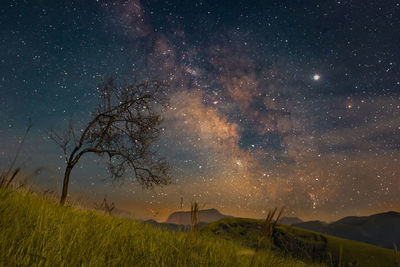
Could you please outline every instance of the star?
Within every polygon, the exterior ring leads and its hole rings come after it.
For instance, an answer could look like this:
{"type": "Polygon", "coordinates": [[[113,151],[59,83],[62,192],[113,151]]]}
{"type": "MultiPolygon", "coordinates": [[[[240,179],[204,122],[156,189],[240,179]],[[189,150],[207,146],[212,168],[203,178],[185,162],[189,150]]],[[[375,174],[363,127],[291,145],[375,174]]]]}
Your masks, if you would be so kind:
{"type": "MultiPolygon", "coordinates": [[[[168,107],[162,112],[163,124],[152,153],[160,153],[169,163],[174,185],[163,187],[157,194],[137,189],[136,180],[132,185],[112,188],[113,198],[141,218],[153,218],[152,209],[159,209],[164,216],[176,207],[176,194],[182,194],[186,198],[208,191],[207,198],[194,199],[213,207],[224,207],[230,215],[259,217],[267,206],[286,206],[289,212],[320,220],[335,220],[339,216],[368,213],[372,210],[400,209],[397,186],[400,173],[398,139],[400,108],[399,88],[398,47],[395,30],[400,27],[400,17],[393,16],[395,7],[372,0],[365,4],[347,6],[344,14],[341,6],[320,3],[318,8],[311,0],[301,6],[294,1],[283,4],[279,1],[269,10],[263,0],[251,5],[242,0],[232,4],[227,12],[222,1],[215,1],[212,7],[222,12],[208,13],[208,5],[192,9],[198,1],[182,1],[182,8],[176,8],[177,1],[87,1],[79,6],[48,6],[40,1],[10,9],[6,1],[0,1],[0,12],[4,22],[1,26],[8,34],[0,35],[0,42],[5,48],[0,51],[2,64],[8,66],[0,78],[0,131],[0,170],[8,165],[7,157],[14,154],[19,134],[25,131],[26,120],[29,116],[36,125],[24,146],[21,161],[29,157],[29,169],[45,167],[61,177],[65,169],[63,152],[47,138],[46,131],[54,127],[68,130],[69,120],[76,120],[76,133],[82,133],[86,123],[92,119],[89,111],[97,109],[95,96],[103,88],[95,86],[111,75],[123,85],[135,81],[160,80],[169,99],[168,107]],[[39,35],[31,33],[26,26],[33,21],[43,30],[39,35]],[[351,28],[341,26],[346,16],[352,17],[351,28]],[[68,29],[68,39],[56,33],[68,29]],[[132,191],[135,195],[135,204],[128,204],[132,191]],[[368,12],[368,16],[359,16],[359,10],[368,12]],[[55,16],[46,15],[50,7],[55,16]],[[342,206],[352,207],[343,211],[342,206]]],[[[71,178],[77,188],[95,198],[107,190],[101,181],[109,175],[105,168],[96,166],[104,160],[95,158],[71,178]]],[[[44,174],[34,180],[46,187],[48,175],[44,174]]],[[[71,190],[71,199],[77,196],[71,190]]]]}

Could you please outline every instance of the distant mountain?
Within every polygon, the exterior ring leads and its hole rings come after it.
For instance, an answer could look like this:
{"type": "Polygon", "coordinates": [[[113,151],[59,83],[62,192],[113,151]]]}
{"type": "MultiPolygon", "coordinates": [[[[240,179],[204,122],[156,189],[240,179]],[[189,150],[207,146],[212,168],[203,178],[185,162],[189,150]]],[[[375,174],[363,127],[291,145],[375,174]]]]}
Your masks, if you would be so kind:
{"type": "Polygon", "coordinates": [[[400,213],[391,211],[391,212],[382,213],[369,216],[359,216],[361,217],[354,216],[346,217],[330,224],[317,221],[313,221],[298,223],[292,225],[297,227],[348,239],[360,241],[387,248],[393,248],[393,243],[400,247],[400,213]]]}
{"type": "Polygon", "coordinates": [[[296,217],[283,217],[278,221],[281,223],[287,225],[291,225],[300,223],[304,222],[302,220],[296,217]]]}
{"type": "MultiPolygon", "coordinates": [[[[205,210],[200,210],[199,213],[199,222],[207,223],[217,221],[223,218],[229,217],[233,217],[227,215],[221,214],[218,210],[214,209],[207,209],[205,210]]],[[[167,220],[166,223],[182,225],[190,225],[191,218],[191,214],[190,211],[178,211],[180,212],[175,212],[170,215],[167,220]]]]}

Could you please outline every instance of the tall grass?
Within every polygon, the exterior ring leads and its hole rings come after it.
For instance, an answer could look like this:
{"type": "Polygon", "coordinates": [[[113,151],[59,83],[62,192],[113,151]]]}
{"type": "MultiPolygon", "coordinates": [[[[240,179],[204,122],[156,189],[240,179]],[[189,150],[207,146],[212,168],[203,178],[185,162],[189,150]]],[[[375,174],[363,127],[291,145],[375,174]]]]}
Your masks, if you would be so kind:
{"type": "Polygon", "coordinates": [[[3,170],[0,170],[0,188],[7,188],[11,186],[14,180],[17,176],[21,169],[20,167],[16,167],[16,166],[19,156],[24,144],[27,137],[32,127],[32,124],[30,119],[26,130],[24,135],[19,143],[15,154],[10,163],[9,167],[3,170]]]}
{"type": "MultiPolygon", "coordinates": [[[[193,240],[188,233],[174,232],[154,227],[131,220],[117,218],[92,211],[83,211],[70,206],[62,207],[58,203],[30,193],[2,188],[0,192],[0,266],[14,266],[18,265],[27,266],[250,266],[254,251],[247,249],[232,241],[228,241],[217,237],[201,233],[193,240]]],[[[277,256],[272,253],[257,253],[256,258],[251,266],[306,266],[303,262],[277,256]]]]}
{"type": "Polygon", "coordinates": [[[191,221],[190,228],[192,232],[198,228],[199,220],[199,207],[197,202],[195,202],[191,204],[191,221]]]}
{"type": "Polygon", "coordinates": [[[260,250],[264,242],[267,241],[271,242],[271,239],[274,233],[277,224],[281,217],[283,213],[284,207],[282,207],[279,212],[276,219],[274,219],[276,212],[277,212],[277,208],[274,209],[269,211],[267,216],[264,222],[263,221],[261,232],[258,238],[258,242],[257,244],[256,251],[260,250]]]}

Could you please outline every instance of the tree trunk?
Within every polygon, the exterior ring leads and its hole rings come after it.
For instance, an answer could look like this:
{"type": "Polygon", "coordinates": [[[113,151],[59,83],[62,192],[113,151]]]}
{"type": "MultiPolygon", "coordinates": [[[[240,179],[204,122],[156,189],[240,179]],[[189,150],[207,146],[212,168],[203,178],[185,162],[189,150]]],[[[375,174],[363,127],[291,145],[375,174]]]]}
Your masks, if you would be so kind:
{"type": "Polygon", "coordinates": [[[61,196],[60,203],[62,206],[64,204],[67,197],[68,191],[69,179],[71,171],[73,167],[69,163],[66,168],[64,176],[62,192],[61,196]]]}

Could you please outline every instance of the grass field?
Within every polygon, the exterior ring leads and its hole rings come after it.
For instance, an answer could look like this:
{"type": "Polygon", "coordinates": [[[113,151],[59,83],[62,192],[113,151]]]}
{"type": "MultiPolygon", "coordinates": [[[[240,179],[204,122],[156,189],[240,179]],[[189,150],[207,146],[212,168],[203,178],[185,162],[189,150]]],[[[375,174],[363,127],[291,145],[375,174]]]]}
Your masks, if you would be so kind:
{"type": "Polygon", "coordinates": [[[233,240],[226,240],[211,233],[184,233],[157,228],[131,220],[117,218],[93,211],[85,211],[69,206],[60,206],[56,201],[22,191],[18,191],[7,189],[0,189],[0,266],[171,266],[306,266],[310,265],[288,256],[284,257],[270,251],[261,251],[254,254],[254,249],[243,245],[233,240]]]}
{"type": "MultiPolygon", "coordinates": [[[[270,245],[270,249],[285,252],[289,255],[303,259],[316,260],[322,261],[328,265],[341,266],[359,266],[366,267],[370,266],[385,267],[389,267],[400,266],[398,262],[399,256],[395,257],[394,250],[383,248],[360,242],[339,238],[285,225],[277,225],[274,234],[273,240],[270,245]]],[[[261,220],[238,218],[225,218],[216,222],[208,224],[201,230],[204,232],[210,232],[227,240],[230,240],[249,248],[255,248],[257,245],[257,237],[263,221],[261,220]]]]}

